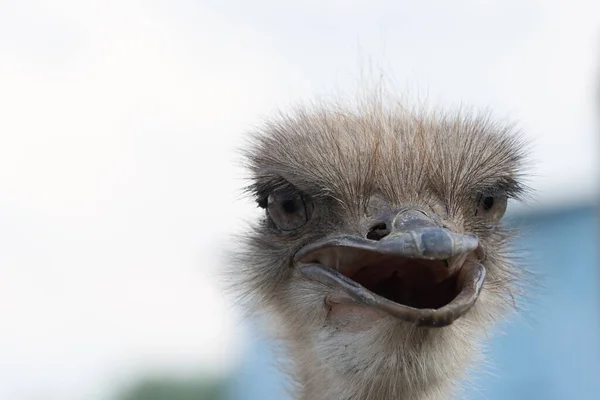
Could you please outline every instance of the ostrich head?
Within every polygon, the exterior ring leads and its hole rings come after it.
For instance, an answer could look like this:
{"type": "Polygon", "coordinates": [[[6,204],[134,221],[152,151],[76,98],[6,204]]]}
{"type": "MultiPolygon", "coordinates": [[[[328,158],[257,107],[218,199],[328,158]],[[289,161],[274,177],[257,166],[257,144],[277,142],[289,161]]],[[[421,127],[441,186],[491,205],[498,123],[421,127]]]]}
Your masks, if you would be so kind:
{"type": "Polygon", "coordinates": [[[239,252],[236,272],[247,294],[252,295],[254,308],[271,315],[292,359],[292,375],[297,384],[298,399],[448,399],[456,382],[478,353],[478,341],[487,326],[511,307],[515,282],[519,281],[518,267],[509,259],[508,232],[500,223],[510,198],[518,198],[524,190],[519,179],[523,146],[509,128],[480,117],[407,111],[377,103],[363,108],[318,106],[299,110],[271,121],[252,136],[252,144],[245,153],[251,181],[248,188],[265,215],[244,238],[244,250],[239,252]]]}

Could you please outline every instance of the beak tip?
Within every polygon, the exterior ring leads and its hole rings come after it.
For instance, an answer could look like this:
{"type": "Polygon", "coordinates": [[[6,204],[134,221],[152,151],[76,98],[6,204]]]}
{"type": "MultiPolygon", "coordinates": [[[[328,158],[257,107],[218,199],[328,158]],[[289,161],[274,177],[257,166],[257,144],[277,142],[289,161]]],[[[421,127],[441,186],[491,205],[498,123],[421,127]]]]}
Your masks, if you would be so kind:
{"type": "Polygon", "coordinates": [[[465,242],[465,248],[471,250],[469,251],[473,251],[479,247],[479,239],[477,235],[471,234],[466,234],[465,236],[464,234],[465,242]]]}

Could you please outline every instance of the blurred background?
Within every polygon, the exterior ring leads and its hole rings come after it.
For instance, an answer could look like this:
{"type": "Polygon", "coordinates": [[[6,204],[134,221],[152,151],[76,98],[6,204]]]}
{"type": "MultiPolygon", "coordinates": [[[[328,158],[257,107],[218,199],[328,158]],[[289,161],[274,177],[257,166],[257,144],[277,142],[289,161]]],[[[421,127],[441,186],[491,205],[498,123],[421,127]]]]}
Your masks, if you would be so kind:
{"type": "Polygon", "coordinates": [[[285,400],[285,380],[272,364],[272,346],[259,322],[244,320],[216,277],[224,266],[223,247],[230,235],[260,213],[240,195],[241,173],[235,162],[243,134],[273,112],[295,101],[352,90],[365,70],[384,71],[400,94],[439,105],[486,107],[514,121],[533,143],[529,185],[536,189],[536,197],[526,205],[513,205],[508,221],[524,228],[521,246],[530,269],[540,274],[535,296],[523,304],[525,312],[494,331],[486,365],[465,388],[465,399],[600,399],[600,280],[598,202],[600,3],[595,0],[551,1],[532,0],[384,1],[171,0],[167,1],[0,0],[0,400],[285,400]]]}

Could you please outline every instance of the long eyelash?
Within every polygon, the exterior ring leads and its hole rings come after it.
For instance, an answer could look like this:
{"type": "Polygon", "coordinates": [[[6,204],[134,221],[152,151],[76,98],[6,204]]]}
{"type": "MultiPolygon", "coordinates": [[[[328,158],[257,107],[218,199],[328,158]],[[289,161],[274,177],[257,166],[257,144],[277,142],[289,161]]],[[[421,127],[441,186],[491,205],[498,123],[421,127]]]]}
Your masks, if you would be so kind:
{"type": "Polygon", "coordinates": [[[278,176],[270,176],[266,177],[258,177],[255,182],[255,183],[247,187],[246,191],[251,193],[255,196],[258,206],[262,208],[267,208],[267,201],[268,197],[272,192],[281,190],[293,194],[301,194],[301,192],[294,186],[284,179],[278,176]]]}
{"type": "Polygon", "coordinates": [[[478,200],[485,196],[494,196],[500,194],[504,194],[509,198],[518,199],[522,196],[525,190],[519,183],[511,179],[507,179],[493,184],[483,185],[477,189],[478,194],[478,200]]]}

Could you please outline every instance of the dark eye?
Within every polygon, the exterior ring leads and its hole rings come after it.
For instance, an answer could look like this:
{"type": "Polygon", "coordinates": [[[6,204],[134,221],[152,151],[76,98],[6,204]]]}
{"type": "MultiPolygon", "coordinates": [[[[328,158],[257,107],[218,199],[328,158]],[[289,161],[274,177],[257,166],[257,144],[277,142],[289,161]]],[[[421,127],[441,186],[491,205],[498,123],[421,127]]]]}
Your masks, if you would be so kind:
{"type": "Polygon", "coordinates": [[[493,196],[486,196],[482,198],[482,206],[485,212],[491,210],[494,204],[494,200],[495,200],[493,196]]]}
{"type": "Polygon", "coordinates": [[[271,193],[267,199],[267,212],[274,224],[282,231],[289,231],[297,229],[304,225],[308,220],[312,211],[312,203],[306,198],[299,193],[284,191],[271,193]]]}
{"type": "Polygon", "coordinates": [[[477,209],[475,215],[476,215],[490,222],[495,223],[499,221],[505,213],[507,206],[507,196],[503,194],[497,195],[483,195],[479,196],[478,201],[477,209]]]}

